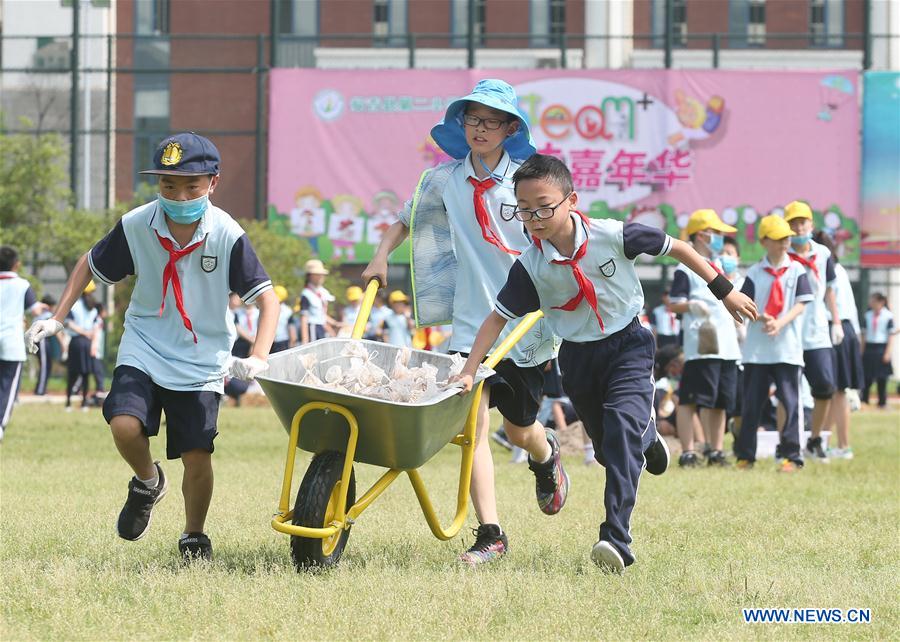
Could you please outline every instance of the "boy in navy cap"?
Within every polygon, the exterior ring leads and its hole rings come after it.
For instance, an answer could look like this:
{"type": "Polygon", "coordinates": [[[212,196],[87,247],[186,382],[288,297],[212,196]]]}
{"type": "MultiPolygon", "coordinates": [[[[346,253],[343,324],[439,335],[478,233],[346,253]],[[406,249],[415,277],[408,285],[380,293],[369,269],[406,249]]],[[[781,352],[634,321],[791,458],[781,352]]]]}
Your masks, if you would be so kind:
{"type": "MultiPolygon", "coordinates": [[[[414,315],[418,327],[453,323],[449,352],[468,354],[479,326],[516,257],[527,248],[529,241],[520,222],[500,215],[501,205],[513,198],[512,177],[522,161],[536,152],[525,114],[518,108],[516,92],[510,85],[500,80],[481,80],[470,94],[449,104],[444,119],[431,130],[432,138],[455,160],[424,172],[412,199],[384,235],[373,260],[362,274],[364,281],[376,277],[386,286],[387,256],[410,235],[414,315]]],[[[472,477],[471,494],[479,524],[474,545],[459,558],[470,566],[496,559],[506,552],[509,543],[499,524],[494,488],[493,465],[488,441],[489,407],[496,406],[504,419],[504,428],[511,443],[529,452],[529,466],[535,475],[538,506],[548,516],[559,512],[565,502],[569,481],[561,462],[558,440],[536,420],[543,396],[543,365],[553,357],[553,338],[544,321],[539,321],[495,368],[497,375],[486,382],[478,417],[476,449],[472,477]]]]}
{"type": "Polygon", "coordinates": [[[688,244],[668,236],[662,230],[635,223],[627,224],[609,219],[589,219],[575,209],[578,202],[570,172],[561,161],[552,156],[534,155],[519,168],[514,176],[516,203],[504,207],[507,216],[523,221],[534,242],[517,258],[496,298],[495,307],[481,325],[459,380],[468,391],[478,366],[509,321],[540,308],[556,334],[564,339],[559,354],[563,386],[593,441],[597,460],[606,467],[605,498],[606,518],[600,527],[599,540],[592,548],[591,559],[604,570],[620,573],[635,560],[631,550],[630,518],[635,503],[639,479],[644,467],[652,474],[661,474],[668,468],[669,456],[665,441],[657,434],[653,409],[654,386],[653,375],[655,344],[652,333],[641,325],[637,317],[645,301],[634,263],[639,254],[670,255],[700,276],[738,322],[741,314],[755,319],[757,308],[688,244]]]}
{"type": "Polygon", "coordinates": [[[184,468],[183,490],[186,522],[178,547],[184,559],[211,558],[213,546],[203,530],[213,488],[211,457],[224,376],[248,380],[265,370],[279,311],[272,284],[239,223],[208,201],[219,181],[219,153],[210,140],[192,133],[182,133],[162,140],[154,155],[154,168],[141,173],[159,176],[159,198],[125,214],[112,230],[78,261],[52,318],[36,322],[26,334],[27,347],[33,352],[37,342],[60,331],[66,315],[92,276],[107,285],[137,274],[131,301],[126,312],[113,383],[102,408],[117,448],[136,475],[128,483],[128,497],[116,523],[119,536],[130,541],[141,539],[148,530],[153,508],[167,492],[168,482],[159,463],[151,458],[148,437],[157,435],[163,410],[166,416],[168,459],[181,458],[184,468]],[[245,303],[255,302],[261,310],[258,332],[251,355],[242,359],[232,359],[230,353],[236,334],[228,304],[231,291],[238,293],[245,303]]]}
{"type": "Polygon", "coordinates": [[[760,319],[749,325],[743,347],[744,379],[741,428],[734,446],[738,469],[752,468],[756,458],[757,430],[761,423],[763,410],[768,403],[770,382],[776,385],[776,395],[784,410],[785,420],[776,454],[779,472],[795,472],[804,466],[799,440],[803,419],[800,401],[800,381],[804,361],[801,318],[806,306],[814,297],[804,267],[787,256],[793,233],[787,222],[778,215],[768,215],[758,223],[757,234],[766,254],[760,261],[749,268],[742,286],[742,292],[755,300],[757,306],[764,311],[760,319]]]}
{"type": "Polygon", "coordinates": [[[22,340],[22,330],[25,312],[36,315],[44,311],[47,306],[37,300],[36,295],[28,281],[17,274],[20,263],[17,250],[9,245],[0,246],[0,441],[10,419],[20,383],[22,365],[26,358],[25,346],[22,340]]]}

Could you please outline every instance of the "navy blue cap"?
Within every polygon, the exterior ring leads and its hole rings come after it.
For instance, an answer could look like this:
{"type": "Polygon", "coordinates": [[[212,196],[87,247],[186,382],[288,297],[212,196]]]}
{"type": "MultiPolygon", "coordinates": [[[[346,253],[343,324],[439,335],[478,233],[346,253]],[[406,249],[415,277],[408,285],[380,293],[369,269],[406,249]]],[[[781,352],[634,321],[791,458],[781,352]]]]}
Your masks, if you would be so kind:
{"type": "Polygon", "coordinates": [[[141,171],[139,174],[195,176],[219,174],[220,155],[216,147],[209,139],[191,132],[177,134],[164,139],[157,147],[153,159],[154,169],[141,171]]]}

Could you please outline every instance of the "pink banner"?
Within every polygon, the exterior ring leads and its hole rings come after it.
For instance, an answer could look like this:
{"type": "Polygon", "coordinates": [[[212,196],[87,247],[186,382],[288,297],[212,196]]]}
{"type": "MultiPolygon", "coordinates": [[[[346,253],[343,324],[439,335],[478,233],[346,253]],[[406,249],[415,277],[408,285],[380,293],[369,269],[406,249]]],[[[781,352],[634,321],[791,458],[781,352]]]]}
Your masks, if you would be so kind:
{"type": "Polygon", "coordinates": [[[833,232],[845,263],[859,260],[859,121],[855,72],[617,71],[428,71],[422,70],[344,71],[275,69],[271,75],[269,166],[269,221],[284,231],[307,238],[325,260],[368,261],[382,233],[414,188],[422,170],[449,159],[428,136],[450,99],[467,94],[480,78],[501,77],[515,87],[540,152],[560,156],[572,170],[582,207],[590,216],[642,221],[677,235],[692,210],[712,207],[737,229],[744,262],[754,261],[762,252],[754,239],[757,219],[797,198],[810,202],[820,226],[833,232]]]}

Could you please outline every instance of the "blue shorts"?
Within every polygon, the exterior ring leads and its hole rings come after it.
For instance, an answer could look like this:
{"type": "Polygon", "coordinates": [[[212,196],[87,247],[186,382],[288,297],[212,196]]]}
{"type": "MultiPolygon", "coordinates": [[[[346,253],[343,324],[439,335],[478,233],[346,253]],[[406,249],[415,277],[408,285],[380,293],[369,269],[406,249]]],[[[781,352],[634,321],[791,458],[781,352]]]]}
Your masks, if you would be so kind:
{"type": "MultiPolygon", "coordinates": [[[[511,359],[503,359],[493,368],[496,374],[485,380],[485,385],[489,387],[490,393],[489,408],[497,408],[503,418],[516,426],[525,427],[530,426],[535,422],[543,400],[545,380],[544,371],[546,362],[537,366],[519,366],[511,359]]],[[[449,354],[459,354],[467,358],[469,353],[453,351],[449,354]]]]}
{"type": "Polygon", "coordinates": [[[737,361],[730,360],[703,358],[690,360],[685,363],[679,386],[678,395],[680,404],[695,404],[701,408],[722,409],[729,413],[733,412],[737,395],[738,375],[737,361]]]}
{"type": "Polygon", "coordinates": [[[836,389],[835,372],[835,357],[834,348],[826,348],[806,350],[803,352],[804,364],[804,375],[809,383],[811,395],[815,399],[831,399],[836,389]]]}
{"type": "Polygon", "coordinates": [[[149,375],[131,366],[119,366],[115,369],[111,387],[103,405],[103,416],[109,424],[114,416],[125,415],[133,416],[141,422],[144,433],[149,437],[157,435],[160,427],[161,413],[165,410],[167,439],[166,450],[167,459],[178,459],[183,453],[197,449],[214,452],[213,441],[217,435],[217,422],[220,394],[212,391],[175,391],[163,388],[153,382],[149,375]]]}

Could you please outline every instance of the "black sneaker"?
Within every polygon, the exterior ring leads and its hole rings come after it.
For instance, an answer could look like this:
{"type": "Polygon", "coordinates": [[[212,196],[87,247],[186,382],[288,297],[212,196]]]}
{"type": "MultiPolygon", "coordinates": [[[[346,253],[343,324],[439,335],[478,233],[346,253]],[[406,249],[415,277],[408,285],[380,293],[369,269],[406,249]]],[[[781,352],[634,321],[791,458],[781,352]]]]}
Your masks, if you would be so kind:
{"type": "Polygon", "coordinates": [[[491,439],[507,450],[512,450],[513,446],[509,441],[504,429],[501,428],[491,434],[491,439]]]}
{"type": "Polygon", "coordinates": [[[829,463],[828,457],[824,449],[821,436],[817,437],[810,437],[808,440],[805,448],[808,459],[822,463],[829,463]]]}
{"type": "Polygon", "coordinates": [[[189,562],[197,560],[205,560],[210,561],[212,558],[212,546],[211,541],[207,535],[203,533],[188,533],[187,535],[180,538],[178,545],[179,550],[185,562],[189,562]]]}
{"type": "Polygon", "coordinates": [[[473,567],[502,557],[508,551],[508,540],[497,524],[481,524],[477,529],[473,529],[473,533],[476,537],[474,544],[465,552],[460,555],[458,560],[473,567]]]}
{"type": "Polygon", "coordinates": [[[656,441],[648,447],[644,454],[647,472],[654,475],[661,475],[667,470],[670,462],[670,453],[665,438],[657,434],[656,441]]]}
{"type": "Polygon", "coordinates": [[[729,462],[724,452],[720,450],[712,450],[707,456],[707,462],[708,466],[712,466],[727,467],[731,466],[731,462],[729,462]]]}
{"type": "Polygon", "coordinates": [[[547,442],[551,445],[551,457],[546,463],[536,463],[528,456],[528,467],[534,473],[536,482],[536,497],[540,510],[547,515],[553,515],[559,512],[565,504],[569,487],[569,478],[562,465],[559,443],[553,431],[546,429],[547,442]]]}
{"type": "Polygon", "coordinates": [[[697,454],[693,451],[686,451],[681,454],[679,458],[678,463],[679,467],[684,468],[693,468],[698,466],[700,462],[697,454]]]}
{"type": "Polygon", "coordinates": [[[149,488],[133,477],[128,483],[128,496],[118,518],[117,527],[118,534],[121,538],[131,541],[137,541],[145,535],[150,525],[153,508],[166,494],[168,487],[168,482],[158,462],[154,462],[159,479],[155,488],[149,488]]]}

